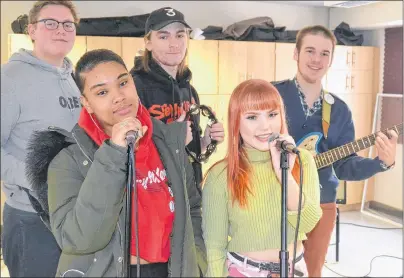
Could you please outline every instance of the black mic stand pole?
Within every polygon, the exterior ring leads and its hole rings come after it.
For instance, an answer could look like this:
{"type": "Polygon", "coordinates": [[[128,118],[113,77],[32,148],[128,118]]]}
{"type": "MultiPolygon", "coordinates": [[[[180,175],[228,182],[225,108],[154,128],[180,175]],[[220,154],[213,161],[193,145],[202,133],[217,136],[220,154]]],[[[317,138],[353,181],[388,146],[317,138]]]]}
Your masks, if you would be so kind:
{"type": "Polygon", "coordinates": [[[140,264],[138,230],[138,212],[137,191],[137,187],[135,181],[136,175],[135,164],[135,160],[134,143],[136,140],[136,135],[134,140],[129,140],[128,145],[128,177],[126,189],[126,203],[125,226],[125,239],[124,258],[123,277],[131,277],[131,255],[130,250],[131,246],[130,242],[131,242],[132,208],[131,210],[132,198],[132,188],[133,190],[134,197],[135,231],[135,243],[136,247],[137,267],[137,277],[140,277],[140,264]]]}
{"type": "Polygon", "coordinates": [[[281,150],[280,166],[282,170],[282,186],[281,209],[281,249],[279,254],[280,260],[280,277],[288,277],[288,265],[289,253],[287,247],[287,187],[288,175],[289,163],[288,152],[284,150],[281,150]]]}

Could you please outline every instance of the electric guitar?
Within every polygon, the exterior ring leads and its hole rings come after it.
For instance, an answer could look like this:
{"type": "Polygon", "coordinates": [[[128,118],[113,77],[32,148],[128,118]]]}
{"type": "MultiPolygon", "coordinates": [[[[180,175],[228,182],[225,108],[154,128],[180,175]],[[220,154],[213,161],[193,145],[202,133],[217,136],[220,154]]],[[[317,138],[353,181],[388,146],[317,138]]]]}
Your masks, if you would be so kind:
{"type": "MultiPolygon", "coordinates": [[[[318,149],[318,145],[324,135],[320,132],[312,132],[303,137],[296,145],[309,151],[314,157],[317,169],[323,168],[333,164],[333,163],[346,157],[352,154],[368,148],[375,144],[376,137],[376,133],[363,137],[357,140],[327,151],[323,153],[319,153],[318,149]]],[[[380,132],[384,133],[388,137],[387,130],[394,130],[400,136],[403,132],[403,123],[384,130],[380,132]]]]}

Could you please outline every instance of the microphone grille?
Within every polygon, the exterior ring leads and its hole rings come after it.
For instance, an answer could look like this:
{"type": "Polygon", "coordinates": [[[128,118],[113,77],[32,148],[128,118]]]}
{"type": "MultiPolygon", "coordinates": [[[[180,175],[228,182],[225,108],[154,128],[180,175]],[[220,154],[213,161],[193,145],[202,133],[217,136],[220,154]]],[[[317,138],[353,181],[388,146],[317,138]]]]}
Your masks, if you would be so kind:
{"type": "Polygon", "coordinates": [[[269,138],[268,141],[268,143],[270,143],[279,138],[279,133],[272,133],[269,138]]]}

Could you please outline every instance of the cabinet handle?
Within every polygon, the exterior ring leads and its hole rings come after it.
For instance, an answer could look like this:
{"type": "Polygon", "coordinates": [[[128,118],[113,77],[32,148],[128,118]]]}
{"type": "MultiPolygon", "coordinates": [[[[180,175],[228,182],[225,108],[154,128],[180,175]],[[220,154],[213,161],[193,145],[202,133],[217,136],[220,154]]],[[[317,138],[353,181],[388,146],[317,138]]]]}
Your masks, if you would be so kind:
{"type": "Polygon", "coordinates": [[[245,73],[239,73],[239,78],[238,82],[240,83],[246,80],[247,76],[247,75],[246,71],[245,73]]]}
{"type": "Polygon", "coordinates": [[[352,77],[351,75],[351,90],[355,89],[354,88],[354,80],[355,80],[353,75],[352,77]]]}
{"type": "Polygon", "coordinates": [[[355,53],[353,50],[352,55],[352,66],[356,65],[355,64],[355,53]]]}
{"type": "Polygon", "coordinates": [[[350,66],[349,65],[349,58],[350,52],[347,52],[346,59],[346,65],[350,66]]]}
{"type": "Polygon", "coordinates": [[[346,85],[345,90],[348,90],[348,75],[346,75],[346,85]]]}

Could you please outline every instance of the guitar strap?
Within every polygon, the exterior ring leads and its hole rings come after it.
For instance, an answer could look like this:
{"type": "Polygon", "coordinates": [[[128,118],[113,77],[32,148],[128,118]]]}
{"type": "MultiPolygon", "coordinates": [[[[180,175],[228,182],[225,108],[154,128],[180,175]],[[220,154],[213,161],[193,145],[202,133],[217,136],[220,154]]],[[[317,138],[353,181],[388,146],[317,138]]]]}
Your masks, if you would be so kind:
{"type": "Polygon", "coordinates": [[[324,90],[323,91],[324,93],[322,103],[322,125],[324,137],[327,139],[329,126],[330,126],[331,108],[332,104],[334,103],[334,99],[330,93],[328,91],[324,90]]]}

